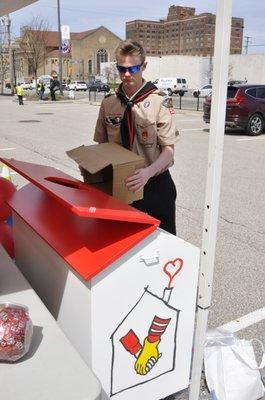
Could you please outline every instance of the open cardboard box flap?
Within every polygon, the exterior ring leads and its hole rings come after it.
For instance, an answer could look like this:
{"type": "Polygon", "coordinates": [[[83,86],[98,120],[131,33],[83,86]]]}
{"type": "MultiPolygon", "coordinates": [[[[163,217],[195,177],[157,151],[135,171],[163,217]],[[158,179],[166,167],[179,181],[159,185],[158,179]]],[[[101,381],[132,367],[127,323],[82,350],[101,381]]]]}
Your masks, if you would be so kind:
{"type": "Polygon", "coordinates": [[[66,152],[69,157],[73,159],[76,163],[85,169],[92,174],[98,172],[110,164],[114,167],[119,165],[124,164],[134,163],[138,161],[143,161],[143,158],[132,152],[115,143],[109,142],[108,143],[104,143],[87,146],[83,145],[73,149],[66,152]]]}
{"type": "Polygon", "coordinates": [[[143,198],[143,190],[136,192],[132,192],[127,189],[124,183],[125,179],[132,174],[136,169],[144,167],[145,163],[144,159],[138,155],[124,148],[121,145],[111,142],[110,142],[87,146],[83,145],[66,152],[68,156],[72,159],[88,173],[84,173],[84,180],[86,183],[93,184],[98,188],[114,196],[127,203],[131,203],[136,200],[139,200],[143,198]]]}

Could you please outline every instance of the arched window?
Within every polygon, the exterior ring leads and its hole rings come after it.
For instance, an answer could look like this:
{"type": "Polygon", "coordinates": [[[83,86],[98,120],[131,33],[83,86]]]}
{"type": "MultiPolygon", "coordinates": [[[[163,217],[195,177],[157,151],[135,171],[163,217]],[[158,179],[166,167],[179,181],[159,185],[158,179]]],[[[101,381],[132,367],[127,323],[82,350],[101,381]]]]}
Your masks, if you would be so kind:
{"type": "Polygon", "coordinates": [[[92,59],[88,60],[88,75],[92,75],[92,60],[90,60],[92,59]]]}
{"type": "Polygon", "coordinates": [[[97,52],[97,74],[100,74],[100,64],[103,62],[107,62],[108,60],[108,55],[106,50],[104,49],[99,49],[97,52]]]}

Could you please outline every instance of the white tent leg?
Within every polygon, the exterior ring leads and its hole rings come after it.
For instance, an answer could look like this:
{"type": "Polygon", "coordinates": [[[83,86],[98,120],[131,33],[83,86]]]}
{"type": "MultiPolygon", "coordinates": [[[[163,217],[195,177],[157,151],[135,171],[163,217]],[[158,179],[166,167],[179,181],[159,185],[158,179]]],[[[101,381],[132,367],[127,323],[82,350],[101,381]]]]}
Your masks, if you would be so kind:
{"type": "Polygon", "coordinates": [[[194,350],[189,400],[198,400],[199,398],[201,372],[202,370],[204,344],[208,318],[208,311],[211,304],[212,287],[214,267],[219,204],[222,166],[224,133],[227,90],[228,70],[230,47],[231,21],[232,9],[232,0],[217,0],[216,28],[215,33],[213,84],[210,131],[208,157],[208,162],[206,192],[201,254],[197,304],[198,308],[194,350]]]}

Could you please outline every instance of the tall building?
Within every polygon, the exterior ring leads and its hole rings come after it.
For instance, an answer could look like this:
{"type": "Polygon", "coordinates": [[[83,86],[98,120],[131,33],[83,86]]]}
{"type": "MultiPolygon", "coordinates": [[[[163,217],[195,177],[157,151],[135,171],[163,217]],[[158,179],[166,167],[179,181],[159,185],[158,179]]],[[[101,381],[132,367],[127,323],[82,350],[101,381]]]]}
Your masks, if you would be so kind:
{"type": "MultiPolygon", "coordinates": [[[[172,5],[169,9],[167,18],[159,21],[137,20],[126,22],[126,38],[135,40],[141,43],[145,47],[147,55],[151,55],[155,56],[176,54],[181,55],[204,56],[213,55],[215,28],[215,22],[216,16],[211,13],[204,13],[197,15],[195,13],[195,8],[172,5]]],[[[242,46],[244,22],[243,18],[238,18],[232,17],[230,54],[242,54],[242,46]]]]}

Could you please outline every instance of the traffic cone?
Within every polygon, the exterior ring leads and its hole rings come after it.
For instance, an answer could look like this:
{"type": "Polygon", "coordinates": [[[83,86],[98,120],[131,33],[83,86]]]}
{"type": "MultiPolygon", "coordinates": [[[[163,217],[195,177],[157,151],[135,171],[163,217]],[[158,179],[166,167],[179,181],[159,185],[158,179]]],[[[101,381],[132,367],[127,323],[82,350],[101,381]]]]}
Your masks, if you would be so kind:
{"type": "Polygon", "coordinates": [[[9,168],[4,164],[2,166],[2,170],[0,176],[10,181],[12,181],[11,178],[11,176],[9,168]]]}

